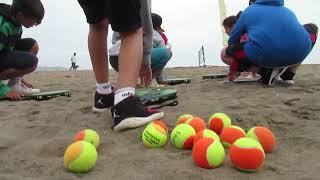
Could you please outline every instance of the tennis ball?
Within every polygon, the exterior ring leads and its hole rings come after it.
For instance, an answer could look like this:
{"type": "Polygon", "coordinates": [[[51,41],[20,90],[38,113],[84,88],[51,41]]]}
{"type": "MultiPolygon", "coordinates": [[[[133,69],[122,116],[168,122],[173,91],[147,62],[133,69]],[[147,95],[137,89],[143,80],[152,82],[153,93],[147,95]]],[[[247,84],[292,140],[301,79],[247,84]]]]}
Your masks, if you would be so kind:
{"type": "Polygon", "coordinates": [[[196,132],[196,133],[202,130],[206,129],[206,125],[205,121],[200,118],[201,117],[194,117],[196,116],[188,118],[185,122],[178,122],[178,124],[180,124],[184,123],[188,124],[193,127],[196,132]]]}
{"type": "Polygon", "coordinates": [[[165,124],[159,120],[157,121],[156,121],[149,123],[142,133],[142,138],[143,144],[147,147],[152,148],[156,148],[163,147],[167,142],[167,128],[165,124]]]}
{"type": "Polygon", "coordinates": [[[275,137],[271,131],[268,128],[264,127],[258,126],[250,129],[247,134],[247,137],[257,140],[262,146],[265,152],[267,153],[271,153],[276,143],[275,137]]]}
{"type": "Polygon", "coordinates": [[[65,152],[64,157],[64,164],[65,168],[72,172],[78,173],[81,172],[87,172],[92,169],[95,165],[97,158],[97,152],[95,147],[90,143],[86,141],[77,141],[68,146],[68,147],[65,152]]]}
{"type": "Polygon", "coordinates": [[[238,139],[246,136],[246,135],[245,131],[241,128],[237,126],[229,126],[225,128],[222,131],[221,136],[220,134],[221,141],[224,147],[228,148],[238,139]]]}
{"type": "Polygon", "coordinates": [[[204,129],[204,130],[198,132],[194,138],[193,143],[194,144],[196,144],[196,142],[203,138],[212,138],[216,140],[216,141],[220,141],[220,139],[218,135],[213,131],[208,129],[204,129]]]}
{"type": "Polygon", "coordinates": [[[193,116],[189,114],[183,114],[179,116],[176,122],[176,126],[177,125],[184,123],[188,120],[192,118],[193,118],[193,116]]]}
{"type": "Polygon", "coordinates": [[[196,134],[196,133],[192,126],[189,125],[184,123],[179,125],[174,128],[171,134],[171,141],[174,146],[181,149],[187,149],[192,148],[193,143],[193,139],[196,134]]]}
{"type": "Polygon", "coordinates": [[[254,171],[258,170],[263,164],[265,158],[265,154],[263,149],[259,142],[255,140],[250,138],[245,137],[239,139],[232,144],[230,148],[230,158],[233,165],[237,168],[243,171],[253,172],[254,171]]]}
{"type": "Polygon", "coordinates": [[[209,128],[215,132],[219,135],[220,135],[223,129],[223,128],[227,127],[231,125],[231,120],[226,114],[222,113],[216,113],[212,115],[209,119],[209,128]]]}
{"type": "Polygon", "coordinates": [[[192,154],[194,162],[200,167],[209,169],[211,168],[215,168],[219,166],[223,163],[225,156],[225,152],[223,147],[221,143],[218,141],[212,138],[202,138],[195,144],[192,150],[192,154]]]}
{"type": "Polygon", "coordinates": [[[86,141],[94,145],[95,148],[98,148],[100,141],[100,139],[98,133],[96,131],[89,129],[84,129],[86,130],[82,130],[77,133],[74,137],[74,141],[86,141]]]}

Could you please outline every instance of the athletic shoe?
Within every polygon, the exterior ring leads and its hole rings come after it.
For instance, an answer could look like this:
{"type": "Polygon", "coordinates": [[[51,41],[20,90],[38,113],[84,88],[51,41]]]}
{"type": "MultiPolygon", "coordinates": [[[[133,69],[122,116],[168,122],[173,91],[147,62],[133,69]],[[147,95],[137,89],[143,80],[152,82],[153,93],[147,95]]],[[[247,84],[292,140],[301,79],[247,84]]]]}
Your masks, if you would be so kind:
{"type": "Polygon", "coordinates": [[[121,130],[136,128],[144,125],[152,121],[160,119],[164,117],[164,113],[157,110],[148,108],[142,104],[138,98],[134,96],[130,96],[111,108],[111,111],[114,123],[114,131],[123,131],[121,130]]]}
{"type": "Polygon", "coordinates": [[[113,106],[114,102],[114,94],[113,92],[109,94],[99,94],[96,90],[95,95],[95,97],[94,104],[92,108],[92,111],[94,112],[103,113],[101,112],[106,112],[109,108],[113,106]]]}
{"type": "Polygon", "coordinates": [[[24,95],[30,95],[40,93],[40,90],[39,89],[29,88],[24,85],[25,84],[19,83],[17,83],[9,87],[14,91],[20,93],[24,95]]]}

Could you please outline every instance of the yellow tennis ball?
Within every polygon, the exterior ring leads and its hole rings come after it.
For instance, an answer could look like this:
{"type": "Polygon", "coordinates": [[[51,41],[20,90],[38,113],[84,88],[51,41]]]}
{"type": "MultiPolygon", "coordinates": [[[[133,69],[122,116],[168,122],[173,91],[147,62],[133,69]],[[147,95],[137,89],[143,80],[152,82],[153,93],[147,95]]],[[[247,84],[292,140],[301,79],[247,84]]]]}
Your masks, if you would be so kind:
{"type": "Polygon", "coordinates": [[[98,133],[96,131],[89,129],[84,129],[86,130],[82,130],[77,133],[74,137],[74,141],[76,142],[77,141],[86,141],[94,145],[95,148],[98,148],[100,141],[100,139],[98,133]]]}
{"type": "Polygon", "coordinates": [[[237,140],[231,145],[230,150],[230,159],[233,165],[239,170],[252,172],[257,170],[262,166],[265,159],[265,154],[263,149],[260,143],[255,140],[250,138],[245,137],[237,140]]]}
{"type": "Polygon", "coordinates": [[[218,135],[213,131],[208,129],[204,129],[204,130],[198,132],[194,138],[193,143],[195,145],[197,141],[198,141],[203,138],[211,138],[215,139],[215,140],[220,142],[220,139],[218,135]]]}
{"type": "Polygon", "coordinates": [[[176,122],[176,125],[183,124],[181,123],[185,123],[190,119],[192,119],[194,117],[190,114],[183,114],[179,116],[176,122]]]}
{"type": "Polygon", "coordinates": [[[156,148],[163,147],[167,142],[167,128],[165,124],[161,121],[156,121],[149,123],[145,129],[142,134],[142,138],[143,144],[147,147],[152,148],[156,148]]]}
{"type": "Polygon", "coordinates": [[[257,140],[262,146],[265,152],[267,153],[271,153],[276,143],[276,140],[274,135],[272,132],[272,131],[265,127],[259,126],[258,126],[250,129],[247,134],[247,137],[257,140]]]}
{"type": "Polygon", "coordinates": [[[213,130],[215,132],[219,135],[220,135],[223,129],[224,128],[230,126],[231,126],[231,120],[228,115],[227,115],[223,113],[216,113],[212,115],[209,119],[209,129],[213,130]]]}
{"type": "Polygon", "coordinates": [[[219,166],[223,163],[225,156],[225,152],[221,142],[212,138],[202,138],[194,144],[192,151],[192,155],[195,163],[200,167],[209,169],[218,167],[219,166]]]}
{"type": "Polygon", "coordinates": [[[192,148],[193,143],[193,139],[196,134],[195,129],[194,131],[193,127],[187,124],[181,124],[177,126],[173,129],[173,130],[171,134],[171,141],[174,146],[181,149],[187,149],[192,148]]]}
{"type": "Polygon", "coordinates": [[[223,129],[221,135],[220,134],[221,141],[224,147],[229,148],[236,140],[246,136],[246,132],[241,128],[237,126],[232,126],[234,125],[230,126],[229,126],[223,129]]]}
{"type": "Polygon", "coordinates": [[[68,147],[65,152],[64,157],[64,164],[65,168],[72,172],[79,173],[87,172],[92,169],[95,165],[97,158],[97,153],[96,149],[91,143],[84,141],[77,141],[68,146],[68,147]]]}

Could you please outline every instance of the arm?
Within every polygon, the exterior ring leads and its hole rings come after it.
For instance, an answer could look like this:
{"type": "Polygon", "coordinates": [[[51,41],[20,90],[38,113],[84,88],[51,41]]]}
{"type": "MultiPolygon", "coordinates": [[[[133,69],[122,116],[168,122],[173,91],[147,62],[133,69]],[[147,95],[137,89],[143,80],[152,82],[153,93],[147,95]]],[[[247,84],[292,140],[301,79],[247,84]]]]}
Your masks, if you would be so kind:
{"type": "Polygon", "coordinates": [[[239,43],[240,41],[241,36],[247,31],[245,21],[246,23],[246,15],[245,11],[243,12],[242,12],[240,17],[239,18],[237,22],[234,26],[232,30],[228,41],[228,45],[233,45],[231,44],[239,43]]]}
{"type": "Polygon", "coordinates": [[[141,9],[140,13],[141,17],[143,32],[143,56],[142,63],[145,64],[151,64],[151,53],[152,47],[153,29],[151,15],[151,1],[149,0],[141,0],[141,9]]]}

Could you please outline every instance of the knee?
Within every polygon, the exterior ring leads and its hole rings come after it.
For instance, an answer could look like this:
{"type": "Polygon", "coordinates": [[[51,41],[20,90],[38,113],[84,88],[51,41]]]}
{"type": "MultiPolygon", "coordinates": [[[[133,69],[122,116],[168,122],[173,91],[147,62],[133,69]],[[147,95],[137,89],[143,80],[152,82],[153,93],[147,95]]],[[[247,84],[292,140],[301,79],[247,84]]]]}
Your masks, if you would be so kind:
{"type": "Polygon", "coordinates": [[[39,46],[37,42],[35,42],[30,51],[31,51],[32,54],[37,55],[39,50],[39,46]]]}

